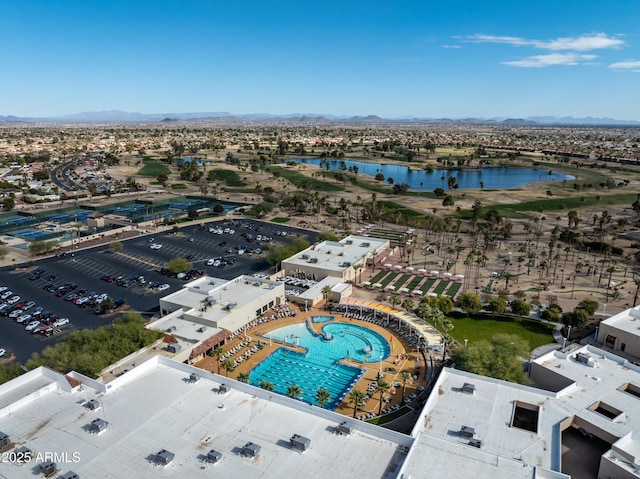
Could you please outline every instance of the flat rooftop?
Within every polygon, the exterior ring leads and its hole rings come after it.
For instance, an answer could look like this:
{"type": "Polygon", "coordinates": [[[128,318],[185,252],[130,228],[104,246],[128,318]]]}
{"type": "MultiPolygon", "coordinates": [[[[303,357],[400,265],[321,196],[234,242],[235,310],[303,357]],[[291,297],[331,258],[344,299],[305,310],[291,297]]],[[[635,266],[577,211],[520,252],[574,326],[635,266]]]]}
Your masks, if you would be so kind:
{"type": "Polygon", "coordinates": [[[602,321],[602,324],[607,325],[640,337],[640,306],[636,306],[636,307],[628,309],[612,316],[602,321]]]}
{"type": "MultiPolygon", "coordinates": [[[[57,466],[61,474],[71,470],[81,477],[100,478],[144,477],[207,478],[213,476],[243,479],[251,477],[384,478],[396,477],[413,439],[408,436],[362,422],[179,363],[161,356],[155,357],[105,385],[89,380],[72,390],[64,390],[64,376],[60,375],[60,387],[35,395],[8,410],[0,410],[0,430],[9,436],[16,448],[25,446],[35,454],[49,452],[58,454],[57,466]],[[309,448],[302,453],[290,447],[290,439],[296,433],[310,440],[309,448]],[[155,457],[162,450],[170,451],[175,457],[167,466],[156,465],[155,457]],[[252,458],[241,454],[242,447],[250,442],[261,447],[258,455],[252,458]],[[99,418],[108,423],[106,429],[99,434],[89,432],[91,422],[99,418]],[[339,435],[334,428],[344,420],[354,427],[350,435],[339,435]],[[211,449],[223,454],[219,463],[211,464],[202,461],[211,449]],[[96,400],[100,407],[95,411],[87,407],[90,400],[96,400]],[[218,392],[223,382],[231,388],[225,393],[218,392]],[[195,382],[189,380],[191,373],[198,376],[195,382]]],[[[42,460],[25,465],[3,464],[3,476],[17,479],[34,477],[42,460]]],[[[25,380],[39,381],[39,369],[26,374],[25,380]]]]}
{"type": "Polygon", "coordinates": [[[343,271],[372,254],[374,251],[379,250],[388,245],[389,241],[382,239],[368,237],[354,236],[349,236],[338,242],[330,241],[323,241],[306,249],[283,261],[283,267],[290,268],[297,266],[303,267],[310,266],[330,271],[343,271]]]}

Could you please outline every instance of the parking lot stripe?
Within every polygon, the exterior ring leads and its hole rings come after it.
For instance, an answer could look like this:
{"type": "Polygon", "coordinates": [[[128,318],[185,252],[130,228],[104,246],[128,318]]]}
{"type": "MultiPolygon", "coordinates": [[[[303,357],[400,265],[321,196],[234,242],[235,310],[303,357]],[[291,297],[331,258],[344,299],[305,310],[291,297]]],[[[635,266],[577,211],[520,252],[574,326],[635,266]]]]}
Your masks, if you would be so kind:
{"type": "Polygon", "coordinates": [[[144,264],[153,268],[161,267],[160,266],[160,264],[148,260],[129,255],[120,251],[115,253],[124,258],[126,258],[134,262],[136,262],[144,264]]]}

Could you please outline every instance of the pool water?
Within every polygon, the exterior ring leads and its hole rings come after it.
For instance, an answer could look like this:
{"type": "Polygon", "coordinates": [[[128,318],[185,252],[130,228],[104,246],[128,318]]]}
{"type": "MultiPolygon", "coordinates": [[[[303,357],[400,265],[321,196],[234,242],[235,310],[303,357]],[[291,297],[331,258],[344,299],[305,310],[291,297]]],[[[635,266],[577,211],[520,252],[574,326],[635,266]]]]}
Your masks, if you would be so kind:
{"type": "Polygon", "coordinates": [[[301,400],[308,403],[317,404],[315,397],[317,389],[321,387],[326,388],[330,393],[330,399],[323,407],[333,410],[341,403],[365,370],[341,364],[340,360],[348,357],[362,362],[376,362],[389,356],[391,347],[382,336],[366,328],[351,324],[337,323],[329,324],[323,327],[323,332],[331,335],[334,339],[327,341],[307,328],[306,322],[277,329],[271,332],[266,336],[289,344],[301,346],[307,350],[304,354],[284,348],[278,349],[250,371],[250,383],[257,386],[265,380],[273,384],[275,392],[285,395],[290,384],[298,385],[302,391],[301,400]]]}
{"type": "Polygon", "coordinates": [[[312,316],[311,319],[313,323],[322,323],[332,321],[334,318],[334,316],[312,316]]]}

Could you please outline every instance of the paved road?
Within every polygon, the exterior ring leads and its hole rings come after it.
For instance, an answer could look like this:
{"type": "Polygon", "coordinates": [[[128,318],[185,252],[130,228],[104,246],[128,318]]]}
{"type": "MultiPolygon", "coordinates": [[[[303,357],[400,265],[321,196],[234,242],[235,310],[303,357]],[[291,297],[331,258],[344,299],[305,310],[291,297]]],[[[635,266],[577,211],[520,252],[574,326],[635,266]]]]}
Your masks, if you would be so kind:
{"type": "Polygon", "coordinates": [[[5,285],[26,300],[34,300],[37,305],[62,317],[69,317],[72,323],[65,327],[60,335],[55,335],[48,338],[26,332],[24,327],[10,318],[0,316],[0,347],[14,352],[18,361],[24,362],[35,352],[40,352],[44,347],[54,344],[63,335],[78,328],[94,328],[111,323],[113,317],[105,318],[95,315],[90,308],[83,309],[44,290],[47,285],[54,284],[61,285],[69,281],[77,282],[79,289],[83,288],[97,293],[106,293],[114,299],[124,297],[132,309],[143,312],[149,316],[157,312],[159,298],[180,288],[185,281],[161,275],[157,270],[173,257],[193,255],[194,268],[203,270],[208,275],[231,280],[241,274],[252,274],[270,269],[264,253],[239,255],[226,253],[228,248],[241,244],[255,248],[257,243],[248,243],[241,235],[250,223],[264,226],[261,232],[250,231],[255,235],[262,234],[272,237],[271,247],[290,243],[298,234],[314,243],[318,234],[274,224],[243,220],[234,228],[236,233],[218,235],[194,226],[183,228],[178,233],[166,232],[150,235],[142,235],[123,241],[124,248],[118,253],[109,252],[107,245],[81,250],[60,258],[49,258],[35,262],[32,266],[16,270],[9,268],[0,269],[0,285],[5,285]],[[161,293],[136,285],[126,289],[99,279],[105,275],[120,275],[128,277],[142,274],[148,282],[167,282],[171,288],[161,293]],[[218,256],[235,256],[238,262],[223,269],[206,265],[207,260],[218,256]],[[32,270],[43,267],[46,271],[38,280],[30,280],[32,270]],[[150,249],[149,238],[162,245],[161,249],[150,249]],[[287,237],[276,235],[276,231],[288,231],[287,237]],[[55,279],[46,279],[51,274],[56,275],[55,279]]]}

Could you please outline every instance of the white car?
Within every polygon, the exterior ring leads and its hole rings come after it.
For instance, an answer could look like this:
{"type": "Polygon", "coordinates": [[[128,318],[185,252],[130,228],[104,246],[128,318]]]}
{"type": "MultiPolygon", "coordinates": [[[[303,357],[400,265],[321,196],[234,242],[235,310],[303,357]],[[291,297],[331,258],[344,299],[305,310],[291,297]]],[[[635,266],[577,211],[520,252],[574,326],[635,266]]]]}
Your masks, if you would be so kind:
{"type": "Polygon", "coordinates": [[[9,288],[5,286],[1,286],[0,288],[0,292],[3,292],[7,290],[9,288]]]}
{"type": "Polygon", "coordinates": [[[157,287],[158,291],[164,291],[170,288],[170,285],[165,283],[166,284],[162,284],[157,287]]]}
{"type": "Polygon", "coordinates": [[[53,323],[52,324],[53,327],[59,327],[64,325],[69,324],[70,321],[69,318],[60,318],[53,323]]]}
{"type": "Polygon", "coordinates": [[[16,303],[20,301],[21,297],[16,295],[12,297],[6,302],[11,305],[16,303]]]}
{"type": "Polygon", "coordinates": [[[27,323],[32,319],[32,315],[28,314],[24,314],[20,316],[15,320],[19,323],[27,323]]]}
{"type": "Polygon", "coordinates": [[[12,291],[5,291],[0,297],[0,299],[5,300],[14,295],[12,291]]]}
{"type": "Polygon", "coordinates": [[[0,357],[4,357],[6,355],[6,351],[5,349],[1,349],[0,347],[0,357]]]}
{"type": "Polygon", "coordinates": [[[216,259],[209,259],[206,264],[208,265],[206,266],[212,266],[214,264],[215,260],[216,259]]]}
{"type": "Polygon", "coordinates": [[[15,309],[17,310],[12,311],[9,313],[9,317],[14,318],[16,318],[26,313],[20,309],[15,309]]]}
{"type": "Polygon", "coordinates": [[[162,248],[162,244],[156,243],[154,243],[150,245],[150,248],[153,249],[160,249],[162,248]]]}
{"type": "Polygon", "coordinates": [[[34,320],[27,325],[26,328],[27,331],[31,331],[33,330],[41,324],[40,321],[34,320]]]}

